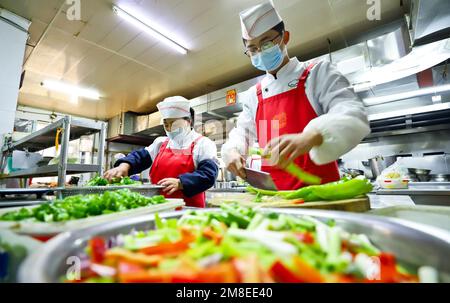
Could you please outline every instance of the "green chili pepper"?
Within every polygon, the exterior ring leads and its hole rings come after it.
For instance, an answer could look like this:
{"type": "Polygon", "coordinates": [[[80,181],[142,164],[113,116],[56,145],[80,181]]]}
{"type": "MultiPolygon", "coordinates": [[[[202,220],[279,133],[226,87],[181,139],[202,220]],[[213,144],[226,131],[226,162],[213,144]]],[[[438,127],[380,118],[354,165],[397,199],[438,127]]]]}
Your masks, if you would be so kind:
{"type": "Polygon", "coordinates": [[[304,187],[294,191],[289,194],[288,194],[284,197],[287,199],[303,199],[306,201],[305,199],[312,191],[313,186],[308,186],[310,187],[304,187]]]}
{"type": "Polygon", "coordinates": [[[285,168],[286,172],[287,172],[294,176],[305,183],[310,184],[320,184],[321,182],[321,178],[317,176],[311,174],[307,172],[302,169],[297,165],[292,162],[285,168]]]}
{"type": "Polygon", "coordinates": [[[342,182],[335,182],[313,187],[311,192],[315,195],[321,199],[326,200],[337,200],[350,199],[362,195],[366,194],[371,191],[373,187],[371,183],[366,179],[354,179],[342,182]]]}
{"type": "Polygon", "coordinates": [[[373,187],[367,179],[342,179],[342,180],[321,185],[315,185],[301,188],[294,191],[274,191],[262,190],[251,187],[246,188],[248,192],[255,194],[270,196],[279,196],[283,198],[291,200],[298,199],[302,199],[306,202],[309,202],[325,200],[329,201],[338,200],[349,199],[366,194],[371,191],[373,187]]]}
{"type": "MultiPolygon", "coordinates": [[[[302,169],[297,165],[295,163],[291,162],[292,163],[289,163],[285,169],[285,171],[307,184],[320,184],[321,182],[321,178],[317,176],[311,174],[307,172],[302,169]]],[[[249,150],[249,154],[252,155],[259,155],[263,157],[264,158],[270,158],[270,155],[263,155],[263,153],[262,149],[258,148],[250,148],[249,150]]]]}
{"type": "Polygon", "coordinates": [[[296,191],[283,191],[269,190],[261,189],[250,186],[249,186],[246,188],[247,192],[258,195],[259,194],[265,196],[277,196],[284,197],[295,192],[296,191]]]}

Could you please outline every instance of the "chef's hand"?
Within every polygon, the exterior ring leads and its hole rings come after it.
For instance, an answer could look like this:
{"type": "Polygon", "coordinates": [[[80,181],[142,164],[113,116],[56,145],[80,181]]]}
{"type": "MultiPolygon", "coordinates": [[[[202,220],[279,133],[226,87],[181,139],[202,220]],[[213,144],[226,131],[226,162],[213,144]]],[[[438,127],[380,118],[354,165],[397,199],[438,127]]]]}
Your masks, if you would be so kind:
{"type": "Polygon", "coordinates": [[[128,176],[128,173],[131,167],[130,164],[126,163],[121,163],[120,165],[114,168],[109,170],[104,173],[104,178],[108,180],[110,180],[114,178],[118,178],[128,176]]]}
{"type": "Polygon", "coordinates": [[[170,195],[179,190],[183,189],[180,179],[174,178],[167,178],[160,180],[157,184],[165,187],[162,191],[169,195],[170,195]]]}
{"type": "Polygon", "coordinates": [[[323,137],[318,131],[313,130],[297,134],[291,134],[285,135],[272,139],[267,145],[263,152],[263,156],[270,156],[271,163],[281,168],[285,168],[290,163],[300,156],[309,152],[314,146],[320,146],[323,142],[323,137]]]}
{"type": "Polygon", "coordinates": [[[246,174],[244,170],[245,164],[245,160],[240,153],[236,150],[231,150],[227,156],[228,160],[229,158],[229,162],[227,165],[227,169],[236,176],[238,176],[242,178],[242,179],[246,179],[246,174]]]}

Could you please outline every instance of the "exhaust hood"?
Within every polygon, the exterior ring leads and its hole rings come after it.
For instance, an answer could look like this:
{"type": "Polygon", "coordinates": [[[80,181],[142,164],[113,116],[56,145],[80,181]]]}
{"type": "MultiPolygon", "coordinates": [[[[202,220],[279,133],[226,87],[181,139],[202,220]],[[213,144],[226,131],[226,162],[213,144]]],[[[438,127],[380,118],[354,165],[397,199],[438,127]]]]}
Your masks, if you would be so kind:
{"type": "Polygon", "coordinates": [[[415,45],[421,45],[448,38],[450,34],[450,1],[446,0],[412,0],[411,5],[410,28],[414,46],[415,45]]]}
{"type": "MultiPolygon", "coordinates": [[[[398,20],[363,36],[352,46],[309,60],[306,64],[323,60],[328,60],[335,64],[340,72],[348,78],[352,89],[370,105],[382,104],[410,96],[402,94],[406,91],[413,91],[412,96],[417,97],[436,93],[435,89],[427,90],[419,90],[416,74],[439,64],[450,58],[450,38],[418,46],[412,46],[410,33],[405,20],[398,20]]],[[[198,97],[190,100],[192,105],[196,112],[196,128],[206,130],[207,122],[213,120],[221,121],[234,118],[242,111],[242,99],[247,90],[261,80],[263,75],[198,97]],[[227,96],[231,90],[236,94],[235,102],[228,102],[227,96]]],[[[157,112],[149,116],[147,129],[140,128],[135,129],[135,134],[144,135],[163,135],[164,131],[160,123],[160,117],[156,117],[157,112]],[[153,119],[149,118],[155,115],[153,119]]],[[[424,1],[415,1],[415,3],[425,6],[424,1]]],[[[438,88],[447,91],[448,85],[438,88]]],[[[416,25],[415,38],[418,32],[416,25]]],[[[224,133],[230,131],[225,128],[224,133]]],[[[449,0],[443,1],[450,3],[449,0]]]]}
{"type": "Polygon", "coordinates": [[[421,72],[441,63],[450,58],[450,38],[425,45],[414,47],[409,54],[390,63],[379,67],[375,67],[365,70],[363,70],[354,75],[350,75],[349,79],[356,93],[368,90],[377,85],[390,82],[410,76],[421,72]]]}

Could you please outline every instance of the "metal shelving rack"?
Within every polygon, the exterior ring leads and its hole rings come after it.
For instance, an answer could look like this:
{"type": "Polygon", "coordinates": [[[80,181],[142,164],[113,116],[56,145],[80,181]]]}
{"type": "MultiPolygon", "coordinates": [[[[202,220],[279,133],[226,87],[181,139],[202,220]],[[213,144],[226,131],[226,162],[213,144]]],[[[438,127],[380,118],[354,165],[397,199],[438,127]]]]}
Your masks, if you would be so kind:
{"type": "Polygon", "coordinates": [[[36,152],[54,146],[55,142],[55,136],[58,129],[62,129],[60,160],[58,164],[50,165],[12,172],[7,175],[2,175],[0,178],[26,178],[35,177],[58,176],[58,187],[63,188],[65,184],[66,175],[95,172],[103,175],[103,163],[106,133],[106,122],[100,122],[76,120],[69,116],[65,117],[51,124],[40,130],[29,135],[18,141],[9,143],[2,148],[2,156],[0,160],[0,167],[2,172],[6,163],[7,156],[14,150],[21,150],[25,149],[30,152],[36,152]],[[68,146],[70,141],[78,139],[82,136],[93,134],[100,133],[98,145],[98,151],[97,164],[67,164],[68,154],[68,146]]]}

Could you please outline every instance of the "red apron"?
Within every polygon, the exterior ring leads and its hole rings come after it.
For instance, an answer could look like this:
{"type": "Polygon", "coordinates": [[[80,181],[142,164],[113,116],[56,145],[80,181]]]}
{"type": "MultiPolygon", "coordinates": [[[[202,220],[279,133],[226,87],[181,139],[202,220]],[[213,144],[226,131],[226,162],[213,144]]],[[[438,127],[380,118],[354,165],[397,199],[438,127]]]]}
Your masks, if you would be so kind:
{"type": "MultiPolygon", "coordinates": [[[[286,92],[264,99],[262,96],[261,83],[257,83],[257,87],[258,106],[255,119],[257,127],[258,141],[262,149],[273,138],[287,134],[301,133],[309,122],[317,116],[308,99],[305,90],[305,83],[313,64],[311,64],[303,73],[300,78],[297,87],[286,92]]],[[[340,177],[336,161],[323,165],[318,165],[314,164],[307,153],[294,160],[294,162],[306,171],[318,176],[322,178],[322,183],[326,183],[339,180],[340,177]]],[[[307,185],[288,173],[274,166],[268,165],[267,161],[263,161],[262,170],[271,174],[276,185],[279,190],[292,190],[300,188],[307,185]]]]}
{"type": "MultiPolygon", "coordinates": [[[[184,150],[173,150],[167,147],[169,140],[168,138],[161,146],[160,150],[153,163],[150,172],[150,178],[153,184],[158,184],[156,183],[165,178],[178,178],[181,174],[194,172],[195,168],[193,156],[193,151],[195,144],[203,137],[199,137],[192,143],[190,147],[184,150]]],[[[180,190],[170,195],[162,194],[167,198],[182,198],[186,202],[187,206],[198,207],[205,207],[205,193],[203,192],[190,198],[184,196],[180,190]]]]}

